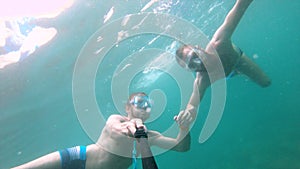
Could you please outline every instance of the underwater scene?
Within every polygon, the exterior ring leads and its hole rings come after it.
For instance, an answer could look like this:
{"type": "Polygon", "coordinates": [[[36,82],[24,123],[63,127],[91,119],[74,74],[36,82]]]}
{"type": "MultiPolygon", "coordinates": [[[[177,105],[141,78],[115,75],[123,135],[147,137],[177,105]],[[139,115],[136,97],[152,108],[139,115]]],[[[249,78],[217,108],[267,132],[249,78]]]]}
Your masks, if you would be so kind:
{"type": "MultiPolygon", "coordinates": [[[[135,92],[146,92],[151,99],[151,116],[145,123],[148,130],[158,131],[167,136],[175,138],[179,128],[173,118],[188,104],[196,74],[179,66],[175,59],[176,51],[182,44],[193,44],[205,47],[221,25],[236,1],[231,0],[60,0],[39,2],[31,0],[5,2],[0,8],[0,162],[0,169],[10,168],[26,163],[44,155],[63,149],[80,145],[88,145],[96,142],[110,115],[117,114],[127,116],[125,107],[129,94],[135,92]]],[[[246,76],[240,74],[221,80],[207,89],[201,101],[196,119],[190,127],[191,143],[189,151],[179,152],[151,147],[158,167],[162,169],[300,169],[300,77],[300,59],[295,58],[300,54],[300,0],[253,0],[234,31],[231,40],[236,45],[267,74],[271,81],[271,86],[262,87],[246,76]]],[[[142,168],[142,159],[137,158],[136,168],[142,168]]]]}

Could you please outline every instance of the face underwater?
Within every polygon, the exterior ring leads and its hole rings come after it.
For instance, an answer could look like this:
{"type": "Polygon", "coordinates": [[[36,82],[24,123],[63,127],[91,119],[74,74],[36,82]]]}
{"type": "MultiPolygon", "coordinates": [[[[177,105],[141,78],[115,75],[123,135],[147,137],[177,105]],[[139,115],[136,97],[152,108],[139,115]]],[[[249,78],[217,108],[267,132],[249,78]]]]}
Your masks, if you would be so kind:
{"type": "Polygon", "coordinates": [[[135,108],[143,110],[147,112],[148,113],[150,113],[151,109],[152,106],[151,101],[148,96],[144,95],[145,96],[137,95],[135,96],[130,100],[130,104],[132,104],[135,108]]]}

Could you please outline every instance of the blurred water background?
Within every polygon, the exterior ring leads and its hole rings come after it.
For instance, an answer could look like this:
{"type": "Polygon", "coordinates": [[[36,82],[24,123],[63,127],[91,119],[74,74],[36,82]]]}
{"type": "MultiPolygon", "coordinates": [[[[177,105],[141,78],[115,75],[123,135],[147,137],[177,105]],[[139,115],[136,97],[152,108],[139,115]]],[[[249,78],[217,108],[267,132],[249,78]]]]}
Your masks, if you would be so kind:
{"type": "MultiPolygon", "coordinates": [[[[300,59],[297,58],[300,52],[299,44],[300,40],[300,1],[292,0],[283,1],[279,0],[255,0],[248,9],[232,38],[235,43],[271,77],[272,85],[267,88],[261,88],[243,76],[227,80],[227,91],[226,104],[223,117],[217,129],[210,139],[201,145],[197,140],[210,106],[210,90],[207,91],[199,110],[199,115],[195,124],[191,130],[192,140],[191,150],[185,153],[169,152],[156,156],[159,168],[188,169],[300,169],[300,124],[299,87],[300,59]]],[[[54,27],[57,31],[54,37],[48,42],[17,62],[0,68],[0,168],[8,168],[34,159],[40,156],[60,149],[77,145],[86,145],[93,142],[81,127],[77,118],[72,99],[72,79],[75,63],[81,49],[92,34],[106,24],[125,15],[140,12],[143,8],[148,12],[161,12],[177,16],[191,22],[200,29],[210,38],[221,23],[233,4],[234,0],[225,1],[221,0],[190,0],[186,1],[174,0],[162,0],[155,2],[148,8],[144,8],[149,2],[145,0],[118,1],[114,0],[77,0],[71,6],[54,18],[35,18],[33,24],[46,28],[54,27]],[[112,15],[108,18],[109,11],[113,9],[112,15]]],[[[148,90],[159,87],[164,91],[168,100],[168,105],[160,120],[161,127],[158,123],[151,125],[157,130],[162,130],[171,123],[179,102],[175,98],[180,97],[177,85],[171,85],[175,80],[165,74],[149,86],[148,90]]],[[[115,69],[118,62],[105,58],[110,67],[99,70],[96,86],[97,95],[109,97],[97,97],[98,104],[104,106],[106,115],[117,113],[110,102],[110,94],[109,83],[105,86],[104,82],[110,80],[111,72],[115,69]]],[[[128,45],[121,45],[122,49],[110,52],[126,58],[130,53],[141,49],[141,43],[145,41],[150,42],[154,37],[141,35],[128,45]]],[[[157,41],[157,45],[166,48],[171,45],[172,41],[157,41]]]]}

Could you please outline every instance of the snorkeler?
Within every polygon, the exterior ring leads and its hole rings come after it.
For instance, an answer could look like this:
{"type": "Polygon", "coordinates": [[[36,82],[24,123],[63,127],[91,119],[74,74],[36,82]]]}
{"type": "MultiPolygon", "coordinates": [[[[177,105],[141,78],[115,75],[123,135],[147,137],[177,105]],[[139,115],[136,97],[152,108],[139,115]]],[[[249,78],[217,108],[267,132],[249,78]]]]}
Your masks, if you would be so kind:
{"type": "MultiPolygon", "coordinates": [[[[232,43],[231,37],[238,24],[246,10],[253,0],[237,0],[235,4],[226,17],[222,25],[218,28],[213,37],[204,50],[198,46],[194,46],[186,44],[179,48],[176,52],[176,59],[178,63],[181,67],[185,68],[191,71],[199,72],[203,78],[200,92],[203,96],[204,92],[212,83],[218,79],[213,80],[209,78],[207,70],[203,62],[206,61],[206,65],[210,67],[212,71],[216,70],[217,65],[215,61],[220,58],[226,77],[229,78],[237,74],[243,74],[247,76],[256,83],[262,87],[266,87],[270,85],[271,81],[267,75],[261,70],[259,66],[249,59],[243,51],[232,43]]],[[[220,76],[219,79],[223,77],[220,76]]]]}
{"type": "Polygon", "coordinates": [[[198,86],[201,80],[197,74],[193,87],[193,91],[185,110],[181,111],[174,119],[179,124],[179,131],[176,138],[165,137],[161,133],[147,129],[143,122],[144,122],[150,117],[151,107],[151,101],[147,95],[142,92],[134,93],[130,95],[125,107],[126,108],[127,116],[123,116],[116,114],[109,117],[105,125],[99,138],[96,143],[86,146],[78,146],[54,152],[15,168],[13,169],[27,169],[31,168],[56,169],[71,169],[75,168],[80,169],[93,169],[97,168],[102,169],[127,169],[132,163],[134,166],[134,159],[132,155],[136,157],[143,153],[143,147],[141,147],[141,139],[147,137],[149,138],[147,140],[150,146],[157,146],[166,149],[182,152],[188,151],[190,148],[190,139],[189,128],[195,119],[200,101],[200,96],[198,86]],[[143,129],[142,132],[135,132],[139,129],[143,129]],[[135,140],[140,143],[135,144],[135,140]]]}

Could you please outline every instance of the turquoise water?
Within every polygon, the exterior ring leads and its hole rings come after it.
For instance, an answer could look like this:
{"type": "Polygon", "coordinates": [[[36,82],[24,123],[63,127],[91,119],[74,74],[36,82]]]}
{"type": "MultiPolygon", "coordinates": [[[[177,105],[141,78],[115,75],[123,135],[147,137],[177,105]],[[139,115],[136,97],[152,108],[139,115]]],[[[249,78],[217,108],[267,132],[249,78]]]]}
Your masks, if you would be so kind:
{"type": "MultiPolygon", "coordinates": [[[[156,160],[160,168],[197,169],[295,169],[300,168],[300,120],[299,91],[300,81],[298,77],[300,60],[296,58],[300,52],[299,44],[300,38],[298,31],[300,27],[300,1],[290,0],[286,1],[256,0],[249,8],[233,37],[234,43],[241,47],[255,62],[259,64],[272,79],[272,85],[267,88],[261,88],[243,76],[227,80],[227,89],[226,104],[222,119],[215,133],[203,144],[198,143],[198,138],[210,106],[210,90],[207,91],[201,105],[196,123],[191,130],[192,138],[191,150],[185,153],[169,152],[156,156],[156,160]]],[[[116,11],[110,20],[116,19],[125,15],[138,12],[148,1],[80,1],[57,18],[40,22],[44,26],[55,27],[58,31],[58,35],[46,45],[38,49],[35,53],[18,63],[10,65],[0,70],[0,168],[6,168],[29,161],[40,156],[56,150],[77,145],[85,145],[93,142],[82,128],[77,118],[72,97],[72,80],[75,63],[81,49],[90,36],[103,25],[103,17],[113,5],[116,11]]],[[[148,11],[156,10],[181,17],[191,22],[201,29],[210,38],[224,18],[234,1],[197,1],[181,2],[165,0],[152,6],[148,11]],[[172,5],[162,9],[167,4],[172,5]]],[[[120,61],[141,48],[143,42],[155,37],[142,35],[129,42],[120,43],[120,49],[111,49],[109,56],[105,58],[103,67],[98,68],[96,84],[96,94],[97,102],[103,110],[104,117],[117,112],[111,103],[110,83],[112,72],[120,61]],[[116,55],[123,57],[110,58],[116,55]]],[[[155,88],[159,88],[164,91],[168,102],[166,110],[158,120],[150,123],[149,127],[163,132],[172,121],[173,116],[179,108],[179,88],[173,78],[167,75],[163,75],[145,88],[135,86],[141,75],[137,75],[130,86],[130,90],[144,90],[148,92],[155,88]]],[[[167,46],[172,42],[168,40],[156,41],[152,47],[167,46]]]]}

